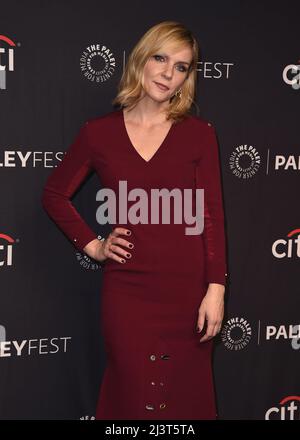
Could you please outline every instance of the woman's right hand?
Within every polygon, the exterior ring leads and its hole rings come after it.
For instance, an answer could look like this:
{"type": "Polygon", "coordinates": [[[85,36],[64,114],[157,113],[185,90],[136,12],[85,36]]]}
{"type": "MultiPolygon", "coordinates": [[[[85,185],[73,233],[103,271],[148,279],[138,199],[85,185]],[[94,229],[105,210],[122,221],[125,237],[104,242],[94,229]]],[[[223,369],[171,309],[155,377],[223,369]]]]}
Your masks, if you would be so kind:
{"type": "Polygon", "coordinates": [[[133,244],[125,239],[120,237],[120,235],[124,235],[131,236],[131,231],[127,229],[119,227],[115,227],[105,240],[101,241],[97,240],[94,240],[87,245],[84,250],[87,254],[97,261],[104,262],[108,257],[122,264],[126,263],[126,259],[131,258],[131,253],[127,250],[123,249],[120,245],[125,246],[123,247],[131,249],[135,246],[133,244]]]}

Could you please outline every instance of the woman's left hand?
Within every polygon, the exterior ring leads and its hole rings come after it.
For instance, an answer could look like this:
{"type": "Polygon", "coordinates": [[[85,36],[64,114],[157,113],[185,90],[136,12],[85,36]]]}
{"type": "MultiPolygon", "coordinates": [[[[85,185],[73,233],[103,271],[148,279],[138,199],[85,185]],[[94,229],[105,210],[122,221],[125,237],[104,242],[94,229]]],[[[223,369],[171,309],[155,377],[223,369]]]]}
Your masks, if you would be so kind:
{"type": "Polygon", "coordinates": [[[210,283],[206,294],[203,299],[199,308],[199,311],[197,325],[200,333],[204,326],[205,320],[206,318],[207,322],[207,327],[205,335],[200,339],[200,342],[203,342],[213,338],[215,336],[220,332],[224,315],[224,300],[225,286],[215,283],[210,283]]]}

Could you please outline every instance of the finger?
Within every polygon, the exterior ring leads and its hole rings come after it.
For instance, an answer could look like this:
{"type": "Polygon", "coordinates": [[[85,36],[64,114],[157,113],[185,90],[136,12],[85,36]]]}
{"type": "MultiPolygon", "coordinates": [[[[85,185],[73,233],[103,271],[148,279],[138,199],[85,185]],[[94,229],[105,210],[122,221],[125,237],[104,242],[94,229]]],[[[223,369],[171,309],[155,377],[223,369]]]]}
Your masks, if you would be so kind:
{"type": "Polygon", "coordinates": [[[112,251],[112,250],[109,249],[105,251],[105,253],[106,257],[111,258],[113,260],[123,264],[126,263],[126,259],[121,257],[117,254],[112,251]]]}
{"type": "Polygon", "coordinates": [[[211,335],[206,332],[206,333],[202,338],[201,337],[199,341],[202,342],[204,342],[213,338],[214,336],[215,335],[211,335]]]}
{"type": "Polygon", "coordinates": [[[118,227],[116,227],[116,229],[115,227],[111,233],[114,236],[118,236],[119,234],[128,235],[128,236],[131,235],[131,231],[129,229],[118,227]]]}
{"type": "Polygon", "coordinates": [[[222,323],[223,319],[221,318],[220,320],[219,318],[215,324],[214,334],[216,335],[217,334],[221,331],[222,325],[222,323]]]}
{"type": "Polygon", "coordinates": [[[213,327],[213,329],[209,334],[207,330],[206,336],[205,334],[200,340],[202,342],[206,340],[210,339],[216,336],[221,330],[221,325],[219,324],[215,324],[213,327]]]}
{"type": "Polygon", "coordinates": [[[128,259],[130,259],[132,256],[132,254],[126,250],[125,250],[117,245],[113,244],[110,244],[110,251],[111,251],[116,254],[126,257],[128,259]]]}
{"type": "Polygon", "coordinates": [[[113,236],[111,239],[111,242],[114,244],[120,244],[132,249],[135,246],[132,243],[122,238],[117,236],[113,236]]]}
{"type": "Polygon", "coordinates": [[[207,331],[206,333],[202,338],[201,337],[199,341],[202,342],[204,342],[208,340],[212,339],[212,336],[208,335],[207,331]]]}
{"type": "Polygon", "coordinates": [[[207,329],[205,334],[200,340],[200,342],[205,341],[212,338],[213,336],[213,332],[215,325],[214,325],[210,323],[208,323],[207,329]]]}
{"type": "Polygon", "coordinates": [[[219,325],[215,325],[213,331],[213,337],[215,337],[219,332],[219,327],[220,329],[219,325]]]}
{"type": "Polygon", "coordinates": [[[222,323],[220,323],[217,327],[217,334],[221,332],[222,328],[222,323]]]}
{"type": "MultiPolygon", "coordinates": [[[[122,240],[121,238],[111,233],[108,237],[105,243],[104,249],[104,253],[107,257],[112,259],[118,262],[123,264],[126,263],[126,259],[130,259],[132,256],[132,254],[126,250],[115,244],[114,243],[120,241],[118,240],[122,240]],[[126,258],[121,258],[124,257],[126,258]]],[[[118,230],[126,230],[123,228],[115,228],[115,230],[116,234],[118,230]]]]}
{"type": "Polygon", "coordinates": [[[198,332],[201,332],[204,326],[205,320],[205,313],[203,312],[199,312],[198,320],[197,324],[198,332]]]}

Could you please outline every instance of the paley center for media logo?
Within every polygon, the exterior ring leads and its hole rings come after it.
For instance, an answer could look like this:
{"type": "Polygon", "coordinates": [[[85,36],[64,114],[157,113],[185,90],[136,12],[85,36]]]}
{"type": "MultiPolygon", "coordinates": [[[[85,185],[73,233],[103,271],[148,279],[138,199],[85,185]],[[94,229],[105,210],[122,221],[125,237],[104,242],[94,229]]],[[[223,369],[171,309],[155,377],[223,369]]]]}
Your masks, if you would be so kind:
{"type": "Polygon", "coordinates": [[[224,345],[228,350],[237,351],[244,349],[249,343],[252,337],[252,329],[250,323],[243,317],[234,317],[229,319],[222,327],[220,334],[221,339],[224,345]]]}
{"type": "Polygon", "coordinates": [[[104,82],[111,78],[115,71],[116,67],[116,60],[114,55],[110,48],[103,44],[95,43],[96,44],[91,44],[85,48],[80,58],[80,67],[83,74],[85,78],[92,82],[99,84],[104,82]]]}
{"type": "Polygon", "coordinates": [[[246,144],[242,144],[237,146],[231,154],[229,160],[229,166],[234,176],[244,180],[251,178],[256,174],[261,164],[261,157],[256,147],[246,144]]]}
{"type": "Polygon", "coordinates": [[[6,80],[7,72],[13,72],[14,70],[14,50],[16,46],[16,45],[13,40],[8,37],[4,35],[0,35],[0,43],[4,43],[5,47],[0,47],[0,90],[5,90],[6,88],[6,80]]]}
{"type": "MultiPolygon", "coordinates": [[[[229,158],[229,168],[232,172],[233,175],[243,180],[251,178],[257,173],[262,163],[261,155],[255,146],[246,144],[242,144],[235,147],[229,158]]],[[[270,150],[268,148],[265,160],[266,175],[270,174],[270,170],[278,173],[281,172],[290,172],[300,171],[300,156],[296,156],[291,154],[274,154],[272,157],[270,150]]]]}
{"type": "Polygon", "coordinates": [[[248,322],[250,321],[243,317],[237,316],[229,319],[223,324],[222,329],[219,336],[225,348],[232,351],[238,351],[246,348],[250,341],[255,339],[258,346],[265,344],[285,342],[286,343],[290,343],[292,349],[296,350],[300,349],[300,324],[276,324],[264,323],[260,320],[257,321],[256,326],[256,331],[253,330],[255,324],[248,322]]]}

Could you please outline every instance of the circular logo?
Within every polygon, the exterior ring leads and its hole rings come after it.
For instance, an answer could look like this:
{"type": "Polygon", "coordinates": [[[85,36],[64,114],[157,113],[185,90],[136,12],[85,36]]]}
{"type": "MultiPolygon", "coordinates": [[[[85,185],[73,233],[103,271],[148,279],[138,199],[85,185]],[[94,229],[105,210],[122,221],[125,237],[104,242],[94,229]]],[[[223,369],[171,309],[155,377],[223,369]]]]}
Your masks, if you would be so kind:
{"type": "Polygon", "coordinates": [[[250,145],[251,146],[246,145],[241,145],[235,148],[235,149],[231,155],[229,161],[230,168],[232,172],[235,176],[239,178],[246,179],[250,178],[254,176],[258,170],[261,162],[261,158],[256,148],[250,145]]]}
{"type": "Polygon", "coordinates": [[[116,67],[116,61],[114,56],[110,49],[104,45],[96,43],[88,46],[83,52],[80,58],[80,67],[82,72],[86,79],[96,83],[102,83],[108,80],[114,74],[116,67]]]}
{"type": "Polygon", "coordinates": [[[251,338],[252,334],[252,330],[250,325],[247,320],[243,318],[236,317],[228,320],[222,329],[221,336],[222,341],[227,349],[232,350],[240,350],[244,348],[249,342],[251,338]]]}

